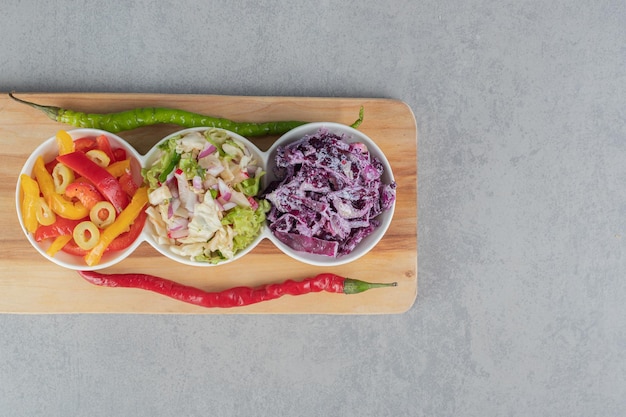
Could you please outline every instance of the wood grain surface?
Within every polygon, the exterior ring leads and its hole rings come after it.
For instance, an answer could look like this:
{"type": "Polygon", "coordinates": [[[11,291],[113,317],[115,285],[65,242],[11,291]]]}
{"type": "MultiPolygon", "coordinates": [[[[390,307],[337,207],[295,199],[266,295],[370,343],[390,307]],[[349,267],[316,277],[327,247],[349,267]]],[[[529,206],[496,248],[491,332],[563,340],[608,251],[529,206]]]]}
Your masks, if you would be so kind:
{"type": "MultiPolygon", "coordinates": [[[[49,119],[42,113],[10,99],[7,93],[1,93],[0,99],[0,206],[3,214],[0,219],[0,313],[144,313],[160,314],[177,313],[208,314],[377,314],[401,313],[412,307],[417,295],[417,130],[412,110],[401,101],[386,99],[352,98],[245,97],[241,96],[90,93],[14,94],[21,98],[43,104],[96,113],[126,110],[144,106],[171,107],[241,121],[295,120],[336,122],[350,124],[357,118],[360,105],[365,107],[365,119],[359,129],[378,144],[389,160],[398,186],[395,215],[387,234],[369,254],[352,263],[328,269],[302,264],[281,253],[269,240],[265,240],[239,262],[208,268],[181,265],[162,256],[145,242],[128,258],[103,272],[110,273],[139,272],[153,274],[210,291],[217,291],[238,285],[255,286],[291,279],[299,280],[325,271],[368,281],[399,282],[397,287],[378,289],[352,296],[321,293],[295,297],[287,296],[268,302],[232,309],[207,309],[187,304],[147,291],[96,287],[81,279],[75,271],[64,269],[46,260],[29,244],[19,225],[16,212],[15,191],[18,174],[29,155],[41,142],[53,136],[60,129],[73,129],[49,119]]],[[[143,154],[164,136],[181,128],[170,124],[140,128],[118,134],[143,154]]],[[[251,140],[265,151],[277,137],[251,140]]]]}

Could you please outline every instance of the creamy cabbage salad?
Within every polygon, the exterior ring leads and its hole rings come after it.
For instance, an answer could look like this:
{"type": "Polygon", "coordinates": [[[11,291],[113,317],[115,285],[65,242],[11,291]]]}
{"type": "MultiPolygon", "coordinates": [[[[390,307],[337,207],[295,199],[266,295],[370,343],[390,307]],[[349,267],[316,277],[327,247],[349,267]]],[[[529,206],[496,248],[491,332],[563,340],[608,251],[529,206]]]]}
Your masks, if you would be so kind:
{"type": "Polygon", "coordinates": [[[334,258],[351,253],[359,243],[379,226],[380,222],[376,217],[393,206],[396,196],[396,182],[383,183],[384,166],[378,158],[371,154],[364,143],[348,143],[343,136],[321,129],[314,134],[308,135],[292,143],[278,148],[275,159],[277,179],[264,192],[264,196],[272,205],[267,217],[270,230],[283,243],[295,250],[334,258]]]}
{"type": "Polygon", "coordinates": [[[261,231],[270,204],[264,200],[255,198],[259,191],[261,177],[265,174],[259,161],[244,144],[224,131],[217,129],[208,129],[204,131],[194,131],[173,137],[159,145],[160,155],[151,167],[144,169],[143,174],[149,186],[149,206],[147,210],[148,218],[155,230],[157,243],[168,246],[173,253],[200,262],[217,263],[233,258],[236,253],[251,244],[261,231]]]}

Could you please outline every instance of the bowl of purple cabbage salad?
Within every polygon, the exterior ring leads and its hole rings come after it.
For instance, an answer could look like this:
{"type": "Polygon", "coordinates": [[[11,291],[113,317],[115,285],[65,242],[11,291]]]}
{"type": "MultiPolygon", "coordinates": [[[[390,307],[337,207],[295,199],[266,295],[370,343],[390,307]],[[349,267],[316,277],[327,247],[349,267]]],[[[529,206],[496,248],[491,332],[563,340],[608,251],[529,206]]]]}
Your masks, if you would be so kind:
{"type": "Polygon", "coordinates": [[[390,165],[383,153],[373,140],[357,130],[345,125],[334,123],[311,123],[294,129],[279,138],[267,152],[266,187],[261,196],[271,204],[266,219],[269,239],[282,251],[293,258],[308,264],[326,266],[339,265],[354,261],[369,252],[381,239],[391,223],[396,202],[396,185],[390,165]]]}
{"type": "Polygon", "coordinates": [[[145,157],[142,174],[149,187],[149,201],[146,240],[162,254],[176,261],[193,266],[211,266],[231,262],[243,256],[255,247],[265,236],[265,214],[269,209],[269,203],[257,197],[262,187],[261,180],[265,173],[265,158],[258,148],[239,135],[222,129],[204,128],[191,128],[176,132],[164,138],[151,149],[145,157]]]}

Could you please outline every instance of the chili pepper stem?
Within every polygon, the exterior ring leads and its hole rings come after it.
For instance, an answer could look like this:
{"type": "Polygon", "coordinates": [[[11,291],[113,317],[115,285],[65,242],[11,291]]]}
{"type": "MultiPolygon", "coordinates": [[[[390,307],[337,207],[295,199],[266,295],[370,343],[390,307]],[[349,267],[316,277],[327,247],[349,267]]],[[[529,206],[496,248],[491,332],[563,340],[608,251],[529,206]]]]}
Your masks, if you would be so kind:
{"type": "Polygon", "coordinates": [[[372,283],[350,278],[345,278],[344,285],[344,294],[355,294],[363,292],[374,288],[393,287],[397,286],[397,282],[387,283],[372,283]]]}
{"type": "Polygon", "coordinates": [[[58,116],[61,108],[53,106],[49,106],[41,105],[34,103],[15,97],[12,92],[8,94],[11,98],[19,102],[27,105],[43,112],[51,119],[58,122],[58,116]]]}

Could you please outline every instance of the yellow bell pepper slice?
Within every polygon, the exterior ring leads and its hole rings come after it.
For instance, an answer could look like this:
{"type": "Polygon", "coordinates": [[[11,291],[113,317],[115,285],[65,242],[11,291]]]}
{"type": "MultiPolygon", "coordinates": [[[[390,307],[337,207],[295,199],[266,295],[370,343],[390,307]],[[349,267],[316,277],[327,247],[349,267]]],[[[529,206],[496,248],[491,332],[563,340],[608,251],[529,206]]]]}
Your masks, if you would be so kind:
{"type": "Polygon", "coordinates": [[[73,140],[69,134],[69,133],[63,130],[59,130],[56,135],[56,139],[59,149],[59,155],[62,155],[73,152],[75,147],[73,140]]]}
{"type": "Polygon", "coordinates": [[[117,216],[116,220],[101,233],[100,239],[94,248],[89,251],[85,257],[87,265],[92,266],[98,264],[110,243],[121,234],[127,231],[144,208],[148,202],[148,188],[144,186],[137,190],[127,207],[123,209],[121,213],[117,216]]]}
{"type": "Polygon", "coordinates": [[[118,178],[123,175],[126,171],[130,169],[130,159],[125,159],[127,160],[118,161],[111,164],[105,168],[110,174],[117,178],[118,178]]]}
{"type": "Polygon", "coordinates": [[[27,231],[31,233],[35,232],[38,226],[37,215],[37,210],[39,206],[40,191],[38,183],[27,174],[21,174],[20,179],[21,184],[20,185],[23,195],[22,200],[21,211],[24,225],[27,231]]]}
{"type": "Polygon", "coordinates": [[[34,166],[33,171],[45,200],[48,202],[50,207],[54,213],[68,219],[78,220],[88,216],[89,210],[79,202],[73,203],[69,201],[55,191],[55,187],[53,178],[50,173],[46,170],[45,164],[41,156],[36,159],[34,166]]]}
{"type": "Polygon", "coordinates": [[[38,183],[45,200],[49,201],[51,196],[55,194],[55,190],[53,178],[47,170],[43,159],[40,155],[36,160],[33,169],[33,174],[38,183]]]}
{"type": "Polygon", "coordinates": [[[46,252],[49,256],[54,257],[56,253],[60,250],[72,239],[72,235],[61,235],[56,238],[55,239],[51,245],[46,251],[46,252]]]}
{"type": "Polygon", "coordinates": [[[84,206],[80,201],[74,203],[68,200],[61,195],[54,193],[50,198],[50,206],[53,211],[58,215],[67,219],[75,220],[79,220],[89,215],[89,209],[84,206]]]}

